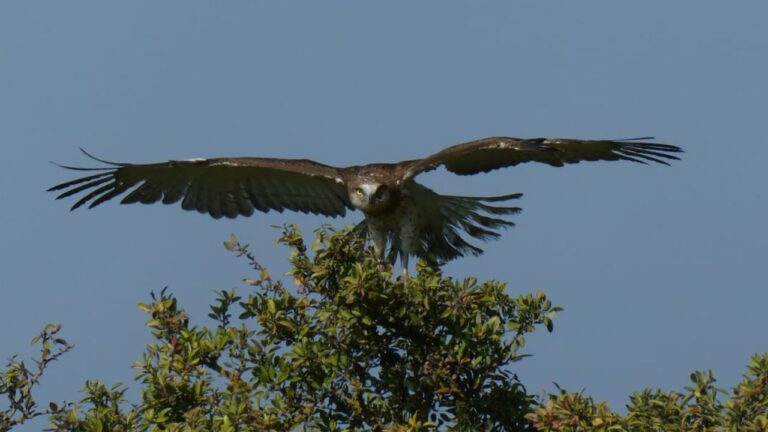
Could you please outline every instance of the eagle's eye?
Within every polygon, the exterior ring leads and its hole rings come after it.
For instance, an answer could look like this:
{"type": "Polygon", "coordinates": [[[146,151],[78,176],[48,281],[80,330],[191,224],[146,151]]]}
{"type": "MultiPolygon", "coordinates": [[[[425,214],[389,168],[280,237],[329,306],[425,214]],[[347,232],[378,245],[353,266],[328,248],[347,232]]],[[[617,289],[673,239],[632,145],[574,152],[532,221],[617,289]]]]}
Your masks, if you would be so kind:
{"type": "Polygon", "coordinates": [[[356,196],[361,197],[364,195],[364,191],[360,188],[355,188],[354,192],[356,196]]]}

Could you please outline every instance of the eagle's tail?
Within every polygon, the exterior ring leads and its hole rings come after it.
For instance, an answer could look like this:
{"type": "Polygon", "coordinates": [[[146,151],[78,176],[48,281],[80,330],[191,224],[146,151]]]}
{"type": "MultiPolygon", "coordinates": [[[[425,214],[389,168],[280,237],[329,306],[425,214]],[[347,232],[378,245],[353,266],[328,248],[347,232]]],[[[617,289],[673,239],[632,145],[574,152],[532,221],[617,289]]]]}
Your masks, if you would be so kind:
{"type": "Polygon", "coordinates": [[[422,257],[428,261],[437,265],[469,253],[473,255],[479,255],[483,252],[480,248],[469,243],[460,236],[461,230],[474,238],[485,241],[500,237],[498,230],[514,226],[513,222],[502,217],[521,213],[521,208],[514,206],[501,206],[494,204],[521,198],[522,194],[516,193],[501,196],[483,197],[439,196],[439,208],[442,219],[430,225],[427,238],[423,239],[422,246],[424,254],[422,257]]]}
{"type": "MultiPolygon", "coordinates": [[[[469,254],[476,256],[482,254],[483,250],[465,240],[459,233],[463,232],[474,238],[485,241],[500,237],[499,230],[514,226],[513,222],[503,217],[521,213],[521,207],[505,206],[495,204],[520,198],[522,194],[518,193],[499,196],[481,197],[445,196],[429,191],[435,201],[435,212],[423,221],[424,225],[420,226],[420,238],[418,249],[411,253],[427,261],[429,265],[437,267],[453,259],[469,254]]],[[[386,256],[387,261],[394,264],[401,251],[400,238],[390,232],[387,241],[390,246],[386,256]]],[[[368,235],[368,222],[364,220],[354,227],[353,232],[364,237],[368,235]]]]}

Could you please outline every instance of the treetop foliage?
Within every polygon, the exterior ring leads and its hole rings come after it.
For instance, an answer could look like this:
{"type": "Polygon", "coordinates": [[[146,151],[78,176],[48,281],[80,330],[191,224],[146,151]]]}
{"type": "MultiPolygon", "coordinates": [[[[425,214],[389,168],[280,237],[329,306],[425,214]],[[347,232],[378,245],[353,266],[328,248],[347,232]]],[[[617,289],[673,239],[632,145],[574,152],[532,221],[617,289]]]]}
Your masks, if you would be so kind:
{"type": "Polygon", "coordinates": [[[0,395],[8,401],[0,407],[0,431],[8,431],[36,417],[47,417],[52,431],[332,431],[351,430],[406,431],[450,430],[465,431],[647,431],[711,430],[746,431],[768,430],[768,355],[755,356],[743,380],[726,403],[717,398],[725,392],[715,387],[711,372],[692,374],[693,385],[681,393],[644,390],[631,396],[627,415],[620,415],[583,394],[561,390],[543,399],[530,396],[514,371],[514,363],[525,358],[526,335],[541,327],[553,331],[553,319],[558,310],[543,293],[510,296],[504,283],[472,279],[456,280],[420,263],[407,281],[393,277],[393,267],[379,263],[364,242],[347,230],[320,229],[309,246],[294,226],[285,226],[278,241],[290,249],[288,281],[272,278],[250,250],[233,236],[224,246],[248,261],[255,275],[243,280],[251,292],[219,291],[210,311],[211,326],[193,325],[176,298],[166,290],[151,295],[151,301],[138,307],[148,315],[147,325],[154,338],[134,365],[141,394],[139,402],[126,402],[126,386],[87,381],[80,401],[38,405],[33,394],[47,368],[73,347],[58,335],[61,327],[50,325],[33,341],[41,347],[33,368],[12,357],[0,377],[0,395]]]}

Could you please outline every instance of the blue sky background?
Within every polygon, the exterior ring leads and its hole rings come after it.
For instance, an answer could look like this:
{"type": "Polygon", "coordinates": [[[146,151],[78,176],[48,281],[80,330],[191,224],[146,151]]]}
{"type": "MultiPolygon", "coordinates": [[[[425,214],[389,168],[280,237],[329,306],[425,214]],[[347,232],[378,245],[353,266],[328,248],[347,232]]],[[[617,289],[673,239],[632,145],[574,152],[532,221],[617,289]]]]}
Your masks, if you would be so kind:
{"type": "Polygon", "coordinates": [[[359,213],[338,221],[275,212],[244,219],[218,221],[171,206],[120,206],[112,202],[95,210],[71,212],[44,189],[73,175],[48,163],[91,164],[76,150],[79,145],[106,159],[135,162],[210,156],[305,157],[340,166],[423,157],[446,146],[489,135],[618,138],[652,135],[685,148],[684,160],[669,167],[619,163],[590,163],[561,168],[525,166],[464,179],[438,171],[418,178],[439,192],[468,195],[525,192],[517,227],[486,247],[486,255],[450,263],[445,272],[458,277],[471,275],[508,281],[512,294],[542,290],[566,310],[555,321],[555,333],[531,336],[527,351],[535,355],[516,366],[529,391],[554,390],[553,381],[568,389],[580,389],[620,410],[631,392],[645,387],[682,388],[692,370],[713,368],[722,386],[736,384],[751,353],[766,351],[768,289],[766,279],[768,152],[766,133],[768,86],[768,3],[757,1],[405,2],[105,1],[18,1],[0,3],[0,300],[0,358],[30,353],[29,340],[47,322],[61,323],[76,349],[53,367],[43,382],[41,400],[77,399],[85,379],[132,382],[134,362],[150,337],[136,303],[147,300],[149,291],[169,286],[198,323],[203,323],[215,289],[240,288],[250,269],[220,245],[232,232],[253,246],[274,275],[286,269],[286,253],[272,245],[278,232],[269,225],[296,222],[308,233],[324,221],[339,226],[359,220],[359,213]]]}

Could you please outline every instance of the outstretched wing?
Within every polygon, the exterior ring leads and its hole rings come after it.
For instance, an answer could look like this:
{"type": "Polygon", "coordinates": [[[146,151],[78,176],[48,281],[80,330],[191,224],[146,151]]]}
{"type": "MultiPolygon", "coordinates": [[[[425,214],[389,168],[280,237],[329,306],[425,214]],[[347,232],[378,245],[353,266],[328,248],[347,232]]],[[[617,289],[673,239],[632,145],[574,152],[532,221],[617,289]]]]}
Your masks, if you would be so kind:
{"type": "Polygon", "coordinates": [[[528,162],[539,162],[557,166],[585,161],[610,160],[626,160],[643,163],[654,162],[668,165],[667,161],[680,159],[674,155],[683,151],[678,147],[673,145],[643,142],[651,137],[622,140],[586,140],[551,138],[541,138],[525,139],[506,137],[491,137],[452,146],[421,160],[406,162],[402,167],[402,178],[411,178],[422,172],[434,169],[442,165],[449,171],[461,175],[470,175],[528,162]]]}
{"type": "Polygon", "coordinates": [[[49,191],[62,191],[57,200],[81,193],[82,197],[72,206],[72,210],[87,204],[91,208],[126,193],[120,202],[125,204],[138,202],[146,204],[162,201],[165,205],[181,201],[182,208],[210,214],[214,218],[226,217],[233,218],[239,215],[249,216],[256,210],[264,212],[271,210],[281,212],[285,209],[329,216],[343,216],[347,209],[352,209],[339,169],[308,160],[257,158],[227,158],[183,160],[149,164],[133,164],[109,162],[94,157],[83,150],[86,155],[110,166],[98,168],[82,168],[61,166],[68,169],[95,173],[50,187],[49,191]]]}

